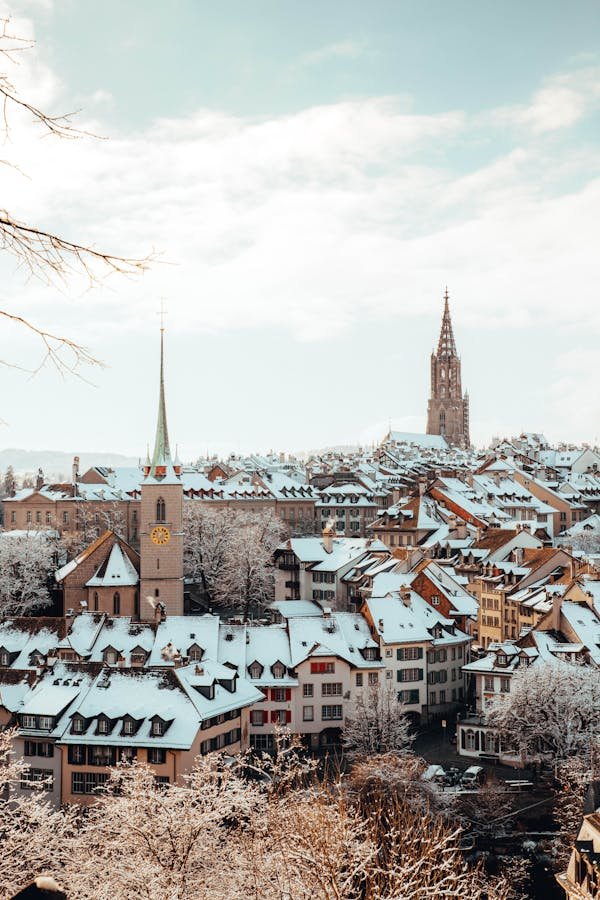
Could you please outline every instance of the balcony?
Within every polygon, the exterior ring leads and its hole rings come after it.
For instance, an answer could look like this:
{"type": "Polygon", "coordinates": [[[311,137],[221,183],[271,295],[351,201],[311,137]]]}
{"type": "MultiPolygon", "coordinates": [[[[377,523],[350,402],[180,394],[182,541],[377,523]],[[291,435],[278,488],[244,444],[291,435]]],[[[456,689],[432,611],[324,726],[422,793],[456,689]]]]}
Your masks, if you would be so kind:
{"type": "Polygon", "coordinates": [[[278,568],[283,571],[299,571],[299,563],[279,562],[277,565],[278,568]]]}

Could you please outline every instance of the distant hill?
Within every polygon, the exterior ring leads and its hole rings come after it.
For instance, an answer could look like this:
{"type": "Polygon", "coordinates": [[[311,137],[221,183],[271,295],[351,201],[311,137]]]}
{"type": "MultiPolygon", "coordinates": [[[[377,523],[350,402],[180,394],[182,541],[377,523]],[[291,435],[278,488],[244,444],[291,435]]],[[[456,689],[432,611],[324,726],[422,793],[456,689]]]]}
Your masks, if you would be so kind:
{"type": "Polygon", "coordinates": [[[46,450],[28,450],[11,448],[0,450],[0,473],[4,472],[11,465],[18,476],[28,473],[36,473],[39,468],[43,470],[46,481],[63,477],[70,479],[73,457],[78,454],[80,461],[80,474],[95,464],[109,467],[138,465],[138,458],[116,453],[96,452],[82,453],[46,450]]]}

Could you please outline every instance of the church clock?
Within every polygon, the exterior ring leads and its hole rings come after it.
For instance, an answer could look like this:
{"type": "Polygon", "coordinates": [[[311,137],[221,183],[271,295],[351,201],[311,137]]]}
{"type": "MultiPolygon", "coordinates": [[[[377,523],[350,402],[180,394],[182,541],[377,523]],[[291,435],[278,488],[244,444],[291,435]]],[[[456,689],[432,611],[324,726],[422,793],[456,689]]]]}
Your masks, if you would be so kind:
{"type": "Polygon", "coordinates": [[[154,544],[161,546],[166,545],[169,541],[171,536],[168,528],[164,526],[157,526],[152,529],[151,534],[151,539],[154,544]]]}

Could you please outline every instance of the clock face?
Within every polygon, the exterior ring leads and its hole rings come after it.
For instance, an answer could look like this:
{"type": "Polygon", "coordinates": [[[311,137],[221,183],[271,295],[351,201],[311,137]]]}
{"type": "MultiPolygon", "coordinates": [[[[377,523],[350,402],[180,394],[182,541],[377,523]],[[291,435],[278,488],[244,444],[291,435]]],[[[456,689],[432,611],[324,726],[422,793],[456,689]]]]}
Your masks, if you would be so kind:
{"type": "Polygon", "coordinates": [[[170,533],[167,527],[163,526],[158,526],[153,528],[150,536],[153,543],[157,545],[165,545],[169,542],[170,538],[170,533]]]}

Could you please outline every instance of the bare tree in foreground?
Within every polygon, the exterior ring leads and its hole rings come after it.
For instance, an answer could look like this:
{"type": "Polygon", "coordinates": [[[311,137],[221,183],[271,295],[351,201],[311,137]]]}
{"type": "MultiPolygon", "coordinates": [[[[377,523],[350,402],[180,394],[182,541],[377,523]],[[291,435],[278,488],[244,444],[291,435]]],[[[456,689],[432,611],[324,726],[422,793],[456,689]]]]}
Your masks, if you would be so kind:
{"type": "MultiPolygon", "coordinates": [[[[80,900],[227,900],[242,897],[252,900],[437,900],[441,897],[468,899],[509,900],[507,885],[486,878],[481,867],[467,865],[460,850],[461,829],[426,809],[418,811],[400,795],[380,790],[365,804],[349,790],[342,776],[323,781],[316,778],[313,762],[304,762],[294,743],[276,761],[253,759],[253,767],[265,776],[257,781],[245,778],[246,765],[228,767],[215,755],[198,760],[193,773],[181,784],[159,785],[147,765],[122,763],[113,769],[106,793],[99,794],[97,803],[81,815],[72,809],[51,811],[36,790],[24,801],[17,800],[16,818],[4,800],[0,847],[0,897],[4,898],[38,873],[51,874],[70,897],[80,900]]],[[[20,773],[9,763],[6,780],[15,782],[20,773]]]]}
{"type": "MultiPolygon", "coordinates": [[[[72,275],[83,274],[90,284],[98,283],[104,276],[115,273],[129,276],[143,271],[149,267],[150,258],[137,259],[120,256],[66,238],[21,220],[6,209],[0,209],[0,249],[12,254],[29,275],[39,278],[48,285],[66,281],[72,275]]],[[[5,63],[5,71],[0,71],[0,100],[3,116],[0,130],[4,130],[5,138],[9,136],[9,120],[11,113],[19,111],[40,127],[43,134],[56,138],[73,139],[93,136],[74,127],[71,115],[49,115],[21,95],[6,70],[17,64],[19,55],[33,48],[34,41],[13,34],[9,19],[0,19],[0,57],[5,63]]],[[[74,372],[81,364],[100,364],[87,349],[66,336],[56,334],[7,309],[0,309],[0,316],[33,333],[42,344],[43,356],[37,370],[48,362],[62,373],[74,372]]],[[[5,159],[0,162],[18,170],[18,166],[14,161],[5,159]]],[[[3,360],[2,364],[21,368],[3,360]]]]}

